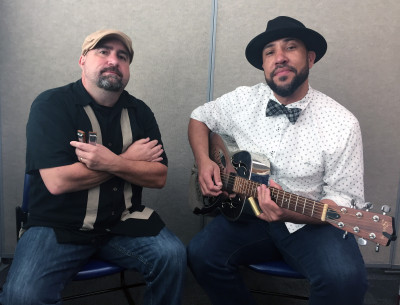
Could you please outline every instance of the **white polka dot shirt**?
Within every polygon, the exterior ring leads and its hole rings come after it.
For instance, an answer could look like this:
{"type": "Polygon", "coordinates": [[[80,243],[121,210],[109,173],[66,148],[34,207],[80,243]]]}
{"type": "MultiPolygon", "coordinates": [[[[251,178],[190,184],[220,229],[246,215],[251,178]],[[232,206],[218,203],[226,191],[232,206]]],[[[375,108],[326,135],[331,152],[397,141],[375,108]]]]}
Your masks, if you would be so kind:
{"type": "MultiPolygon", "coordinates": [[[[266,117],[266,109],[269,99],[276,100],[271,89],[265,84],[261,83],[252,87],[241,87],[215,100],[197,108],[191,113],[191,118],[205,123],[209,129],[217,133],[229,135],[234,138],[240,149],[265,155],[271,163],[271,177],[286,191],[315,200],[329,199],[341,206],[351,206],[351,200],[355,201],[356,206],[360,208],[364,206],[363,157],[361,132],[358,121],[352,113],[332,99],[320,92],[309,87],[308,93],[302,100],[289,104],[287,108],[301,108],[302,111],[296,123],[292,124],[285,115],[266,117]]],[[[305,225],[285,223],[289,231],[293,232],[305,225]]]]}

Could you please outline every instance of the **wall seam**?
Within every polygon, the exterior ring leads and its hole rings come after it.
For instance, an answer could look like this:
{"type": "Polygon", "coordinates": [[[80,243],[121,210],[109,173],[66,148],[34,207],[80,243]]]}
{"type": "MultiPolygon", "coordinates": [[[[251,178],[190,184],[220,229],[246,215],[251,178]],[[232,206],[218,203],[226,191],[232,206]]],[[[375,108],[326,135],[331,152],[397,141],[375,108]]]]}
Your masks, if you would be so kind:
{"type": "Polygon", "coordinates": [[[214,79],[215,57],[216,29],[217,18],[218,8],[218,0],[212,0],[212,7],[211,22],[210,47],[209,58],[208,79],[208,101],[213,101],[214,79]]]}

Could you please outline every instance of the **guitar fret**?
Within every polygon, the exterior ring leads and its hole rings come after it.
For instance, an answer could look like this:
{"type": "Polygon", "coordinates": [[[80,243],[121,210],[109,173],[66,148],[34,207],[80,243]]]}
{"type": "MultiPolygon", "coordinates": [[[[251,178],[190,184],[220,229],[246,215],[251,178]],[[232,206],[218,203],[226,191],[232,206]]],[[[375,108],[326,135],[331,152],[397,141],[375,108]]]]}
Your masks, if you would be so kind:
{"type": "Polygon", "coordinates": [[[253,197],[257,197],[257,188],[260,184],[253,182],[253,189],[252,187],[253,193],[253,197]]]}
{"type": "Polygon", "coordinates": [[[311,214],[312,217],[314,214],[315,202],[314,200],[311,214]]]}
{"type": "Polygon", "coordinates": [[[290,193],[281,190],[270,188],[271,192],[271,198],[275,201],[277,205],[283,208],[294,211],[298,213],[302,213],[304,215],[316,218],[320,218],[322,216],[324,205],[316,201],[312,200],[290,193]]]}

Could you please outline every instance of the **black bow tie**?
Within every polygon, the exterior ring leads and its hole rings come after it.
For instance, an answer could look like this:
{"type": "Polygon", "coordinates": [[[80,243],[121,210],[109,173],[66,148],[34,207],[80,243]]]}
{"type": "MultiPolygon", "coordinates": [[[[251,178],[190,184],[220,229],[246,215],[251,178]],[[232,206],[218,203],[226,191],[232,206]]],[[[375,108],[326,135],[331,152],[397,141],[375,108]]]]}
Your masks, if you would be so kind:
{"type": "Polygon", "coordinates": [[[266,116],[275,116],[283,114],[285,114],[289,120],[292,124],[295,124],[301,112],[301,108],[287,108],[283,105],[280,104],[275,101],[270,99],[268,103],[266,112],[266,116]]]}

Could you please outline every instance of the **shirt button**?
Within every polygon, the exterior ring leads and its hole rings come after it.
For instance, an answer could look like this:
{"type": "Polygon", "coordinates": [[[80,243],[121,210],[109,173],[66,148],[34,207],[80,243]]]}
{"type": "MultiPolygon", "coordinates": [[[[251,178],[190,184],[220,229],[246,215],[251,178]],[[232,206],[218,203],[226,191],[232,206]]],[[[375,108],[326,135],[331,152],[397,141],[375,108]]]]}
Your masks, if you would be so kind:
{"type": "Polygon", "coordinates": [[[115,187],[113,189],[114,192],[118,191],[118,189],[119,188],[115,187]]]}
{"type": "Polygon", "coordinates": [[[109,143],[107,144],[109,148],[110,147],[112,146],[112,143],[109,143]]]}

